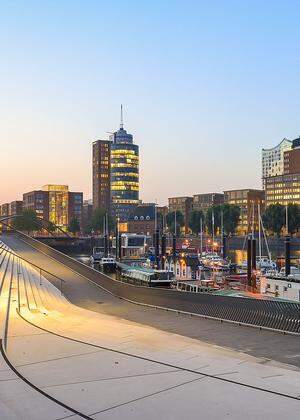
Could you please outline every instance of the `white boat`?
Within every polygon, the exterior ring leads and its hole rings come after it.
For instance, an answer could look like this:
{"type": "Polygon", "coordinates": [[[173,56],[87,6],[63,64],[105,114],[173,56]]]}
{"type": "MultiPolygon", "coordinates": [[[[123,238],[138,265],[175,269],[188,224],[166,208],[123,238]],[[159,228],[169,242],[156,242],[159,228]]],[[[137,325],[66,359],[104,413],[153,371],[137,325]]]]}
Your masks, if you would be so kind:
{"type": "Polygon", "coordinates": [[[202,263],[205,268],[216,270],[229,270],[230,268],[230,263],[226,260],[224,259],[216,253],[209,253],[205,254],[202,254],[202,258],[201,256],[200,261],[202,263]]]}
{"type": "MultiPolygon", "coordinates": [[[[290,269],[290,276],[289,274],[288,278],[292,278],[299,279],[300,281],[300,268],[295,266],[291,266],[290,269]]],[[[282,267],[279,272],[279,276],[281,277],[285,277],[285,267],[282,267]]]]}
{"type": "Polygon", "coordinates": [[[121,273],[123,280],[134,284],[153,287],[154,286],[162,286],[169,287],[173,282],[174,275],[172,271],[166,270],[148,269],[140,267],[136,267],[132,266],[133,267],[123,268],[121,273]]]}
{"type": "Polygon", "coordinates": [[[104,270],[102,271],[113,271],[116,267],[116,262],[115,258],[111,256],[106,256],[108,257],[102,257],[99,262],[100,267],[104,270]]]}
{"type": "Polygon", "coordinates": [[[93,250],[92,255],[90,257],[90,261],[92,265],[97,264],[98,264],[103,256],[103,252],[101,248],[99,247],[94,247],[93,250]]]}
{"type": "MultiPolygon", "coordinates": [[[[273,271],[277,269],[276,263],[268,258],[267,256],[263,256],[261,257],[256,257],[256,268],[264,272],[273,271]]],[[[243,261],[240,267],[243,269],[247,269],[247,261],[243,261]]]]}

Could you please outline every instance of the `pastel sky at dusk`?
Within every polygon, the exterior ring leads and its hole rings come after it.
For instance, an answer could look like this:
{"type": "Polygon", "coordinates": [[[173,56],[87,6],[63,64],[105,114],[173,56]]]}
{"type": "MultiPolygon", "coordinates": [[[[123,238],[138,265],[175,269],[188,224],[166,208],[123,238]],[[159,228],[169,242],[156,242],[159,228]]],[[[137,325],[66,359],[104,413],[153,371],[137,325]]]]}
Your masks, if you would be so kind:
{"type": "Polygon", "coordinates": [[[107,137],[107,132],[118,129],[120,103],[124,105],[124,125],[140,146],[140,196],[145,201],[157,201],[162,204],[171,196],[261,186],[260,148],[274,146],[284,137],[293,139],[300,134],[300,2],[296,1],[100,1],[1,1],[0,28],[1,57],[0,74],[0,108],[1,174],[0,203],[22,198],[22,193],[38,188],[47,183],[68,184],[72,190],[83,191],[86,199],[91,197],[91,145],[94,140],[107,137]]]}

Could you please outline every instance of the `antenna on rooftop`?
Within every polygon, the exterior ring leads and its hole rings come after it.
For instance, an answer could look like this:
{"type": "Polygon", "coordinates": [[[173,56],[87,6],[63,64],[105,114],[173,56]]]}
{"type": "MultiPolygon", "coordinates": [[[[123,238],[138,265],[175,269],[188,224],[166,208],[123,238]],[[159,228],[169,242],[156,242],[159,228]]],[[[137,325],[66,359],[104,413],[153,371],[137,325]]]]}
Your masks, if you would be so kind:
{"type": "Polygon", "coordinates": [[[123,129],[123,106],[121,103],[120,118],[120,129],[123,129]]]}

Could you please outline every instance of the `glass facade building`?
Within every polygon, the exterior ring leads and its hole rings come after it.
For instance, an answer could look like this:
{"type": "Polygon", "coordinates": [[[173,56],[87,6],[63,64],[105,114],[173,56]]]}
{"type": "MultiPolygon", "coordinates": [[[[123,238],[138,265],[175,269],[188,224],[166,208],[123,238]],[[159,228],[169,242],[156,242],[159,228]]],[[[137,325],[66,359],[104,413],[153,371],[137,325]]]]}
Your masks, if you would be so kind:
{"type": "Polygon", "coordinates": [[[284,205],[291,203],[300,205],[300,173],[293,174],[285,174],[280,176],[270,177],[266,179],[266,204],[267,206],[278,203],[284,205]]]}
{"type": "Polygon", "coordinates": [[[111,144],[110,180],[111,198],[111,210],[112,216],[118,218],[121,222],[128,220],[129,215],[135,205],[139,204],[139,146],[133,143],[133,136],[126,131],[121,123],[119,130],[110,136],[111,144]]]}

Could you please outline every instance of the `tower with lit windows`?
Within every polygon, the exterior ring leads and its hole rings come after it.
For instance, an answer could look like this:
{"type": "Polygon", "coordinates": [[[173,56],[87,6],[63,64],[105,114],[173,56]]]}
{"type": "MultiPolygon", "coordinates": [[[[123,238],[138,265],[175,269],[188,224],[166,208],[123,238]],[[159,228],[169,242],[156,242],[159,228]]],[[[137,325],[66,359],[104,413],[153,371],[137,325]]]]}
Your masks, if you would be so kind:
{"type": "Polygon", "coordinates": [[[139,146],[133,143],[133,136],[124,129],[123,122],[123,118],[122,105],[121,107],[121,117],[120,128],[110,136],[111,144],[110,175],[111,212],[113,217],[119,218],[120,221],[126,221],[133,207],[139,204],[139,146]]]}

